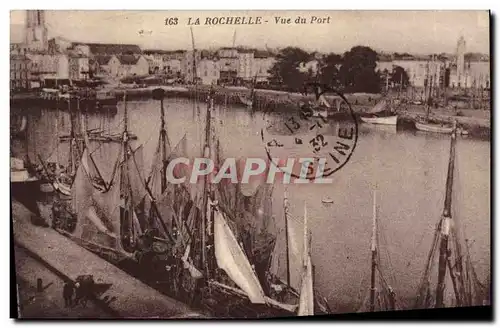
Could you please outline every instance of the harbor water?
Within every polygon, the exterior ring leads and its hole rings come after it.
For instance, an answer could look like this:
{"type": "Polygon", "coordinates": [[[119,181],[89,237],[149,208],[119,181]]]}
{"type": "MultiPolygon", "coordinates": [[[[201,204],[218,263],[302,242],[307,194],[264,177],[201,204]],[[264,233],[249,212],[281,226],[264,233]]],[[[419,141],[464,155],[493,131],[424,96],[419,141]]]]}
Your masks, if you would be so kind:
{"type": "MultiPolygon", "coordinates": [[[[348,163],[331,176],[333,184],[304,184],[287,186],[291,215],[300,220],[303,215],[304,204],[307,204],[309,225],[312,231],[312,257],[315,267],[316,288],[326,297],[333,311],[352,311],[359,307],[369,291],[370,279],[370,241],[372,229],[372,206],[373,190],[377,190],[380,267],[401,302],[406,303],[414,298],[421,278],[436,226],[442,215],[451,136],[398,130],[394,127],[359,125],[357,145],[348,163]],[[321,203],[324,197],[332,199],[333,203],[321,203]]],[[[464,137],[458,137],[457,154],[459,199],[453,205],[461,220],[462,228],[469,242],[472,261],[481,281],[486,281],[490,270],[490,142],[464,137]]],[[[62,163],[67,155],[67,144],[57,148],[57,134],[68,134],[70,126],[69,113],[46,109],[12,110],[12,116],[22,113],[27,116],[27,145],[17,142],[13,150],[15,157],[27,151],[32,161],[57,157],[62,163]]],[[[246,108],[232,105],[227,108],[218,105],[215,124],[225,156],[267,158],[260,134],[260,115],[251,115],[246,108]]],[[[186,133],[190,156],[199,156],[203,124],[196,113],[205,111],[206,104],[201,103],[196,106],[189,99],[172,98],[164,100],[168,134],[172,149],[186,133]]],[[[159,101],[131,101],[127,105],[129,131],[138,136],[134,146],[143,145],[144,167],[147,174],[158,141],[160,124],[159,101]]],[[[118,135],[124,126],[124,105],[120,102],[117,113],[88,114],[88,129],[99,128],[118,135]]],[[[105,177],[110,176],[116,160],[118,143],[93,144],[96,163],[105,177]]],[[[276,225],[283,228],[283,186],[277,183],[274,191],[273,206],[276,225]]],[[[281,273],[285,272],[284,252],[280,252],[277,262],[281,273]]],[[[283,229],[276,247],[284,249],[283,229]]]]}

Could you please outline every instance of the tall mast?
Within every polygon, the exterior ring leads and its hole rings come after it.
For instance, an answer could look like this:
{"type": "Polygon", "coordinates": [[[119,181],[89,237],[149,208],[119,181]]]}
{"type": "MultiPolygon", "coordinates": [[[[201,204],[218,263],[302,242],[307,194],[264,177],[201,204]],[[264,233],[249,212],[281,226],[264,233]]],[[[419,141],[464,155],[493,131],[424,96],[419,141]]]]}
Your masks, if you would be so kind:
{"type": "Polygon", "coordinates": [[[73,147],[75,135],[74,135],[73,114],[71,108],[71,94],[68,100],[68,109],[70,117],[70,134],[69,155],[69,164],[67,169],[69,170],[69,174],[72,176],[74,171],[73,168],[74,163],[73,162],[73,151],[74,151],[73,147]]]}
{"type": "MultiPolygon", "coordinates": [[[[208,216],[211,216],[211,212],[207,206],[210,206],[209,201],[210,186],[209,185],[208,176],[206,175],[204,176],[203,193],[203,207],[204,214],[201,226],[202,234],[202,261],[204,266],[205,272],[205,276],[208,277],[210,276],[207,254],[207,223],[212,219],[208,216]]],[[[211,106],[213,101],[212,98],[211,89],[210,92],[207,103],[206,125],[205,130],[205,142],[203,154],[203,157],[207,159],[211,158],[210,140],[211,132],[211,106]]]]}
{"type": "Polygon", "coordinates": [[[132,245],[134,241],[133,230],[133,214],[130,209],[130,197],[131,195],[128,187],[129,183],[129,175],[128,160],[129,156],[128,133],[128,116],[127,107],[126,90],[123,95],[124,109],[124,128],[122,140],[123,146],[123,156],[124,158],[121,175],[122,180],[121,183],[122,189],[125,185],[125,191],[123,194],[125,197],[124,201],[126,217],[125,219],[128,225],[127,227],[129,236],[130,245],[132,245]]]}
{"type": "Polygon", "coordinates": [[[389,86],[389,71],[386,75],[386,94],[388,94],[389,86]]]}
{"type": "Polygon", "coordinates": [[[55,176],[57,180],[59,177],[59,146],[60,142],[59,131],[59,100],[60,102],[59,94],[57,94],[57,99],[58,97],[56,104],[56,125],[55,130],[56,128],[56,138],[57,142],[56,147],[56,161],[55,176]]]}
{"type": "Polygon", "coordinates": [[[287,192],[285,188],[284,195],[284,208],[285,228],[285,233],[286,239],[285,237],[286,255],[286,266],[287,282],[289,286],[291,286],[290,275],[290,264],[289,243],[289,234],[288,219],[289,211],[287,193],[287,192]]]}
{"type": "Polygon", "coordinates": [[[403,72],[401,72],[400,81],[399,91],[398,96],[398,100],[400,97],[402,92],[403,76],[403,72]]]}
{"type": "Polygon", "coordinates": [[[192,25],[190,28],[192,45],[193,53],[193,76],[192,80],[194,84],[195,92],[193,106],[193,119],[195,119],[197,111],[198,93],[196,81],[197,72],[196,63],[196,50],[194,36],[192,25]]]}
{"type": "Polygon", "coordinates": [[[431,75],[430,74],[429,81],[429,91],[427,105],[427,119],[429,118],[430,114],[431,105],[432,95],[433,80],[433,76],[431,75]]]}
{"type": "Polygon", "coordinates": [[[447,179],[446,182],[446,190],[443,214],[441,221],[441,236],[440,249],[438,273],[438,282],[436,290],[436,301],[435,308],[443,307],[443,302],[445,285],[444,281],[446,273],[447,260],[448,254],[448,243],[451,221],[452,219],[451,212],[452,190],[455,155],[456,135],[456,122],[454,122],[454,128],[451,137],[450,154],[447,179]]]}
{"type": "Polygon", "coordinates": [[[165,125],[164,99],[162,94],[161,100],[160,98],[161,104],[161,128],[160,132],[162,152],[162,164],[163,164],[161,172],[161,192],[163,193],[165,190],[167,186],[166,172],[167,168],[167,156],[166,152],[167,140],[165,125]]]}
{"type": "Polygon", "coordinates": [[[193,55],[193,82],[196,86],[197,69],[196,68],[196,50],[194,38],[194,35],[192,27],[190,27],[192,43],[193,55]]]}
{"type": "Polygon", "coordinates": [[[376,289],[375,285],[376,273],[376,263],[377,247],[376,243],[377,225],[376,221],[377,219],[376,191],[376,190],[374,190],[373,197],[373,202],[372,229],[371,252],[371,277],[370,300],[370,310],[372,313],[375,309],[375,293],[376,289]]]}

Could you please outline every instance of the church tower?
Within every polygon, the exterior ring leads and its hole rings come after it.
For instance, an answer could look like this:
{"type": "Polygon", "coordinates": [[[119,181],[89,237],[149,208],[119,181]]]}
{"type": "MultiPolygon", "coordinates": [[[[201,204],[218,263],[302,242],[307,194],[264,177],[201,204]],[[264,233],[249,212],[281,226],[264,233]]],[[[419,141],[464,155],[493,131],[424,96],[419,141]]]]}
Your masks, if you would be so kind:
{"type": "Polygon", "coordinates": [[[44,10],[27,10],[26,23],[25,22],[26,38],[26,44],[29,50],[36,50],[40,51],[47,50],[48,46],[48,42],[47,29],[45,23],[45,14],[44,10]]]}

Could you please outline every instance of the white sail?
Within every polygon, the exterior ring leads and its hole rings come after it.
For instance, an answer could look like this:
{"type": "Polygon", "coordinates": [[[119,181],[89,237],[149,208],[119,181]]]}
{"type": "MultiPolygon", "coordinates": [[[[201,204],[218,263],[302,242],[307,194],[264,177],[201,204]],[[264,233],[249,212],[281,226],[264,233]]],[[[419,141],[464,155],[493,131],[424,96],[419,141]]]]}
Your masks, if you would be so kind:
{"type": "Polygon", "coordinates": [[[313,285],[312,264],[310,254],[310,236],[308,226],[307,206],[305,204],[304,209],[304,227],[303,254],[303,272],[301,282],[298,315],[301,316],[314,315],[314,296],[313,285]]]}
{"type": "Polygon", "coordinates": [[[214,221],[215,254],[218,267],[224,270],[228,275],[247,295],[252,303],[265,304],[264,293],[258,279],[242,249],[238,243],[236,238],[227,223],[221,212],[216,211],[214,221]]]}
{"type": "Polygon", "coordinates": [[[298,313],[299,316],[305,316],[314,315],[314,296],[313,283],[312,266],[311,259],[310,255],[306,255],[306,265],[303,272],[302,281],[300,292],[299,304],[298,313]]]}

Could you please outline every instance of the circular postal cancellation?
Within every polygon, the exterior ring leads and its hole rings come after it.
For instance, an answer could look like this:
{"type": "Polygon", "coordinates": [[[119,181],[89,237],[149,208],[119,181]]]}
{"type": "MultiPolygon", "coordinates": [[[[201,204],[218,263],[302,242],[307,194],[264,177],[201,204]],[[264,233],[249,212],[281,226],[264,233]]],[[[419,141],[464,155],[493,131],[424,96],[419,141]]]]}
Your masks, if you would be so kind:
{"type": "Polygon", "coordinates": [[[320,182],[341,169],[350,159],[355,149],[358,137],[358,125],[351,106],[345,96],[332,88],[314,84],[315,98],[304,99],[298,102],[298,108],[290,108],[290,111],[282,113],[268,113],[264,115],[264,126],[260,132],[262,141],[270,162],[278,168],[284,175],[285,183],[290,183],[290,180],[316,180],[313,182],[320,182]]]}

